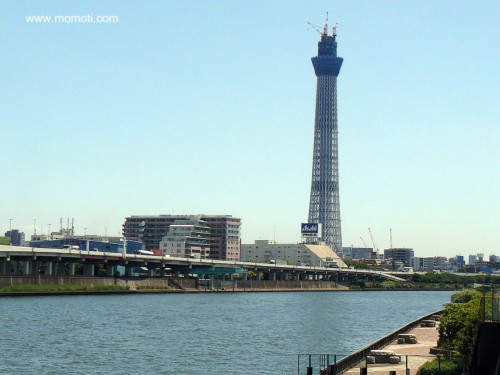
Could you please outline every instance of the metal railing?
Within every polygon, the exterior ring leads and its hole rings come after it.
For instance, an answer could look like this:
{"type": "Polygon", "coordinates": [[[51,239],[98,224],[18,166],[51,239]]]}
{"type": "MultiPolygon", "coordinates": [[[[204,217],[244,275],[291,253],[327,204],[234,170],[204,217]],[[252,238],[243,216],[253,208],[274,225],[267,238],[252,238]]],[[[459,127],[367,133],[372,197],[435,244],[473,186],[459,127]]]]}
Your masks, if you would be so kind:
{"type": "Polygon", "coordinates": [[[346,370],[357,371],[356,374],[366,375],[384,372],[384,374],[398,374],[413,375],[417,374],[418,369],[425,365],[434,374],[449,374],[450,368],[454,368],[456,373],[467,374],[468,368],[468,357],[464,356],[428,355],[411,355],[397,354],[394,356],[399,358],[399,362],[395,363],[387,361],[384,363],[379,362],[373,363],[373,358],[366,356],[362,361],[357,363],[355,367],[341,370],[337,367],[337,359],[347,356],[331,354],[300,354],[298,360],[298,374],[303,375],[342,375],[346,370]]]}
{"type": "Polygon", "coordinates": [[[500,322],[500,291],[493,291],[492,296],[485,296],[481,297],[480,306],[480,320],[483,322],[487,321],[500,322]]]}

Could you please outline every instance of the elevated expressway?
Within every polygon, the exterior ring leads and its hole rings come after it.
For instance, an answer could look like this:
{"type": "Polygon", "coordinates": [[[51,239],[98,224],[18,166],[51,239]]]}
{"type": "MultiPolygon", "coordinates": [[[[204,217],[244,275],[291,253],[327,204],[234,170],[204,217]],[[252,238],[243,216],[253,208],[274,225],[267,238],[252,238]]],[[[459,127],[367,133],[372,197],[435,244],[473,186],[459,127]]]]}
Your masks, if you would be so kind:
{"type": "Polygon", "coordinates": [[[149,276],[172,274],[176,276],[185,275],[194,275],[201,277],[212,275],[223,275],[242,274],[246,278],[249,272],[256,274],[262,273],[266,279],[274,280],[281,279],[347,281],[360,278],[372,280],[381,279],[396,281],[405,281],[404,279],[379,271],[330,268],[244,262],[207,259],[183,258],[137,254],[66,249],[41,248],[0,245],[0,275],[38,275],[41,271],[47,275],[74,275],[76,266],[81,264],[83,275],[90,276],[96,275],[96,267],[105,270],[107,276],[114,276],[117,266],[125,266],[125,276],[131,276],[134,268],[141,267],[146,270],[149,276]]]}

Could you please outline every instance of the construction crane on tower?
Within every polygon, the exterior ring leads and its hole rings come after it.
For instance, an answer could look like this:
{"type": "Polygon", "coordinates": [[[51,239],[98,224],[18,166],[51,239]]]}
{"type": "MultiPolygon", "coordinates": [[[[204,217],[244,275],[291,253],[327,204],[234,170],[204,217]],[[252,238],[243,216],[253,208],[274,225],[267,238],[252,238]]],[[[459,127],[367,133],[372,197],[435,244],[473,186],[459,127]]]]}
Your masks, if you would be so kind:
{"type": "Polygon", "coordinates": [[[371,229],[372,228],[368,228],[368,229],[371,239],[374,249],[374,250],[376,253],[377,259],[379,254],[378,247],[376,245],[371,229]]]}
{"type": "MultiPolygon", "coordinates": [[[[322,36],[328,36],[328,12],[326,12],[326,20],[325,25],[322,29],[314,24],[310,22],[307,22],[308,24],[322,36]]],[[[334,38],[335,41],[337,35],[337,31],[338,23],[336,23],[332,30],[332,35],[334,38]]]]}

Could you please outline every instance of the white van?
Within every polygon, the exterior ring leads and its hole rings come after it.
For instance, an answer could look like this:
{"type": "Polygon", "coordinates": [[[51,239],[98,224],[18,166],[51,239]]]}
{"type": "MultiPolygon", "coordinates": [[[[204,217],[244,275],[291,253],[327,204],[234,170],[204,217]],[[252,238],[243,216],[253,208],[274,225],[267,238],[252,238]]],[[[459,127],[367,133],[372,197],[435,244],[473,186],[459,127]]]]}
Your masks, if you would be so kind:
{"type": "Polygon", "coordinates": [[[143,250],[138,250],[134,253],[140,255],[149,255],[153,256],[155,254],[151,251],[143,250]]]}

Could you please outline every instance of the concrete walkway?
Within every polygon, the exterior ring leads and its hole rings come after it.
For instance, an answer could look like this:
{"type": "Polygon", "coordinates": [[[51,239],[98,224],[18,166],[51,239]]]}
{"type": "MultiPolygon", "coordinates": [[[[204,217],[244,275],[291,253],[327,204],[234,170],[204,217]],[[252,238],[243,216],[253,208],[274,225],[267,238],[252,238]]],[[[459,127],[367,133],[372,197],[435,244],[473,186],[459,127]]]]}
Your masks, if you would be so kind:
{"type": "MultiPolygon", "coordinates": [[[[416,375],[419,367],[425,363],[436,358],[436,356],[429,354],[430,348],[437,346],[438,334],[438,330],[439,322],[436,322],[436,327],[416,327],[407,333],[414,334],[417,338],[418,344],[398,344],[397,340],[382,349],[392,351],[401,356],[401,360],[400,364],[369,364],[367,373],[371,375],[389,375],[391,371],[396,371],[396,375],[407,375],[406,370],[407,368],[411,371],[407,374],[416,375]],[[406,356],[408,356],[408,364],[406,364],[406,356]]],[[[360,367],[365,367],[364,361],[353,368],[343,373],[345,374],[356,375],[360,375],[360,367]]]]}

